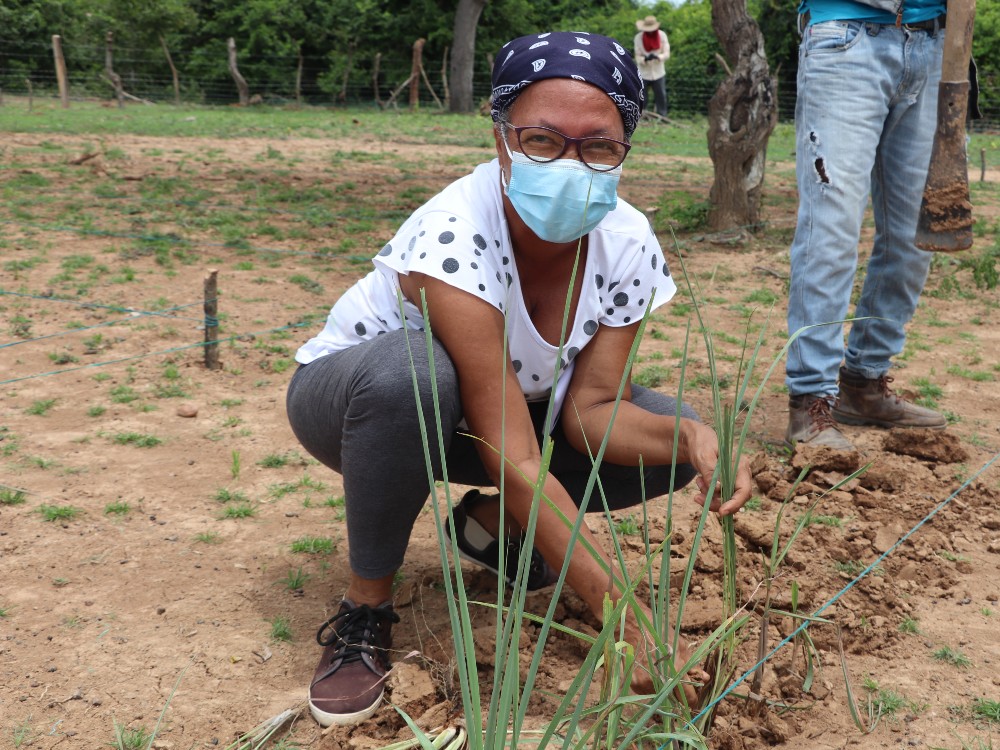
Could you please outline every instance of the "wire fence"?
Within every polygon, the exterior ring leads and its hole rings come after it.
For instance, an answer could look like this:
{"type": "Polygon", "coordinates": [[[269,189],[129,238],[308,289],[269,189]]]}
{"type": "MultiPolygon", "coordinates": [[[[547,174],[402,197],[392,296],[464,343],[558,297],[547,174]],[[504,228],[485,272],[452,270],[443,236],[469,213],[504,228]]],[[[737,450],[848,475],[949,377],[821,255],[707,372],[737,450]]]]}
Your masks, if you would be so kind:
{"type": "MultiPolygon", "coordinates": [[[[238,68],[260,103],[275,105],[297,102],[319,106],[385,103],[407,83],[410,69],[409,53],[403,60],[384,60],[377,84],[374,79],[375,58],[348,61],[334,56],[243,56],[238,68]]],[[[0,39],[0,91],[20,95],[57,96],[58,86],[51,45],[0,39]]],[[[190,104],[226,104],[239,102],[238,90],[225,64],[224,51],[220,46],[218,59],[210,60],[180,52],[170,54],[179,73],[179,100],[190,104]]],[[[144,49],[114,48],[114,67],[128,95],[151,102],[173,102],[176,98],[172,73],[164,55],[151,55],[144,49]]],[[[114,91],[105,71],[105,46],[77,43],[61,41],[68,72],[68,86],[70,98],[114,97],[114,91]]],[[[666,70],[670,113],[689,116],[706,114],[710,99],[726,74],[714,62],[708,71],[696,71],[678,67],[666,70]]],[[[426,80],[419,82],[419,101],[422,106],[437,106],[444,98],[445,79],[437,61],[427,61],[426,80]]],[[[787,121],[794,117],[796,90],[795,71],[777,71],[777,103],[779,119],[787,121]]],[[[1000,128],[1000,101],[980,100],[983,118],[972,123],[972,130],[989,132],[1000,128]]],[[[485,65],[474,73],[473,94],[475,101],[486,102],[490,94],[489,75],[485,65]]]]}

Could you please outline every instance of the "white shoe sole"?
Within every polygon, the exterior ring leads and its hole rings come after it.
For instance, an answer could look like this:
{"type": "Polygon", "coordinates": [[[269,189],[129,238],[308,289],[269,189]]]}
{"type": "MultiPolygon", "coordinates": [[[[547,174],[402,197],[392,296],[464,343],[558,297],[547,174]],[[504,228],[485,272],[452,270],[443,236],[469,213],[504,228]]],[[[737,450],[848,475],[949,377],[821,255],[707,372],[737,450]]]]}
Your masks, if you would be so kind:
{"type": "Polygon", "coordinates": [[[357,724],[367,720],[373,716],[381,705],[384,694],[384,690],[378,697],[372,706],[357,712],[344,714],[336,714],[323,711],[310,701],[309,705],[310,713],[320,726],[325,728],[333,725],[348,726],[357,724]]]}

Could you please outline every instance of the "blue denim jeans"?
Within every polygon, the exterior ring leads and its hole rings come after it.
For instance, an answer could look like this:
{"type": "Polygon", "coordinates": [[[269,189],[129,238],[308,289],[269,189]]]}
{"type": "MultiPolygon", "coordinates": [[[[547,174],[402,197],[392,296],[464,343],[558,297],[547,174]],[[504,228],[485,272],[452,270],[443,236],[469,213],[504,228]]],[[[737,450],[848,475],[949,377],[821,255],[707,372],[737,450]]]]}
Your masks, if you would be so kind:
{"type": "Polygon", "coordinates": [[[791,334],[805,326],[816,325],[802,332],[789,349],[785,378],[790,395],[837,393],[838,369],[842,362],[851,370],[873,379],[889,371],[891,358],[900,353],[905,341],[904,327],[912,317],[928,273],[931,254],[915,247],[916,224],[936,125],[937,96],[944,31],[931,32],[851,21],[830,21],[807,27],[800,45],[796,113],[796,163],[800,206],[791,251],[791,276],[788,306],[788,330],[791,334]],[[871,196],[876,234],[854,318],[869,318],[851,323],[845,352],[843,325],[819,325],[847,319],[858,262],[858,247],[864,212],[871,196]]]}

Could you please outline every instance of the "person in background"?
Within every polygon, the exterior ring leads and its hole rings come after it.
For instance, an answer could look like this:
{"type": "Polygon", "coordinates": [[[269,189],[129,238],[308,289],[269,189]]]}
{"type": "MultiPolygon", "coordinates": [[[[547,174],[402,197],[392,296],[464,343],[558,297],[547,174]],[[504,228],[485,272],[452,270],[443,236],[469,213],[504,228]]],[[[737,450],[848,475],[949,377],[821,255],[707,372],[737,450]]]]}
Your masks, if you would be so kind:
{"type": "Polygon", "coordinates": [[[946,9],[944,0],[907,0],[906,5],[890,0],[803,0],[800,9],[801,36],[796,101],[796,161],[799,205],[796,229],[790,251],[791,271],[787,317],[789,335],[809,325],[791,344],[785,366],[790,408],[785,440],[853,452],[854,448],[837,424],[944,429],[943,415],[912,403],[891,388],[891,359],[903,351],[906,325],[913,315],[930,267],[931,253],[915,247],[917,219],[930,158],[935,127],[946,9]],[[855,283],[862,218],[870,195],[876,231],[845,348],[843,327],[835,322],[846,319],[855,283]]]}
{"type": "Polygon", "coordinates": [[[668,111],[665,70],[664,62],[670,58],[670,49],[667,35],[661,28],[655,16],[650,15],[636,22],[638,32],[634,38],[634,55],[645,87],[652,87],[654,98],[655,113],[663,117],[667,117],[668,111]]]}
{"type": "MultiPolygon", "coordinates": [[[[454,509],[454,524],[446,528],[465,557],[511,581],[499,564],[499,549],[506,546],[506,562],[517,559],[543,464],[539,439],[549,433],[555,446],[540,489],[562,514],[574,519],[584,501],[592,466],[589,454],[613,425],[599,477],[611,509],[632,506],[694,481],[697,501],[705,502],[718,458],[718,436],[685,404],[628,380],[629,354],[644,315],[671,300],[676,288],[659,244],[644,214],[617,197],[619,175],[642,111],[643,86],[629,51],[607,36],[556,31],[513,40],[500,49],[494,69],[491,110],[497,158],[456,181],[415,211],[374,259],[374,269],[335,302],[324,329],[297,351],[299,366],[288,387],[287,412],[295,435],[310,454],[343,476],[350,569],[346,593],[316,637],[324,649],[308,690],[311,713],[321,725],[358,723],[373,715],[382,699],[394,623],[392,584],[431,488],[419,423],[437,424],[431,386],[435,381],[444,447],[431,447],[432,472],[441,479],[443,451],[451,483],[504,489],[502,540],[500,497],[471,490],[454,509]],[[428,345],[424,331],[429,324],[434,340],[428,345]]],[[[528,589],[543,588],[569,556],[567,581],[599,620],[606,594],[618,600],[623,594],[606,572],[615,565],[585,525],[581,535],[601,556],[589,555],[547,502],[539,503],[528,589]]],[[[640,691],[653,689],[648,664],[661,659],[631,611],[624,629],[640,664],[632,685],[640,691]]],[[[712,507],[721,514],[735,513],[750,497],[751,479],[746,461],[739,463],[735,494],[724,503],[714,494],[712,507]]],[[[672,657],[676,667],[687,663],[688,650],[681,642],[672,657]]],[[[604,510],[600,492],[589,497],[588,511],[604,510]]],[[[687,677],[703,681],[708,675],[695,667],[687,677]]]]}

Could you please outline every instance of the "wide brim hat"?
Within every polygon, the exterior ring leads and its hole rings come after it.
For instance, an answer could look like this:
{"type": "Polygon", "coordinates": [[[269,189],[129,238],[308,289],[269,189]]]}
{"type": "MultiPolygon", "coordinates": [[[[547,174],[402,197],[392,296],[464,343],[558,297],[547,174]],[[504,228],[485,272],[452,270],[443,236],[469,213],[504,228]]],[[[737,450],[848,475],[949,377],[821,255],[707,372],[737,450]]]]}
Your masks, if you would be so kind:
{"type": "Polygon", "coordinates": [[[658,30],[660,25],[655,16],[649,15],[643,19],[636,21],[636,26],[639,31],[650,32],[658,30]]]}

